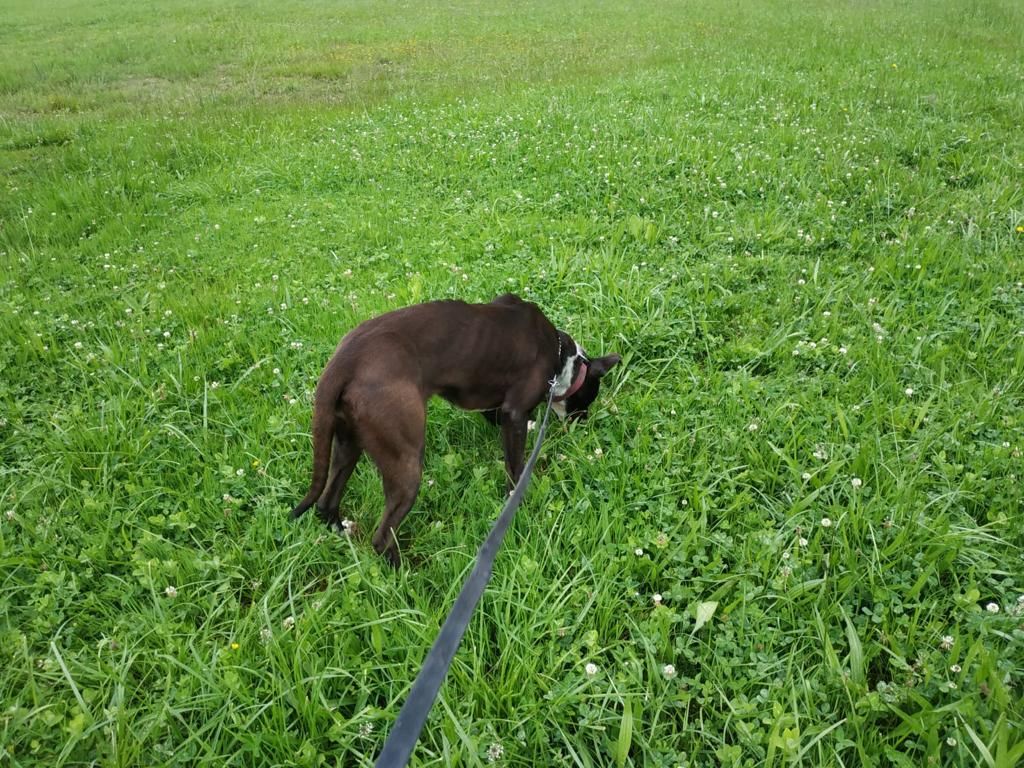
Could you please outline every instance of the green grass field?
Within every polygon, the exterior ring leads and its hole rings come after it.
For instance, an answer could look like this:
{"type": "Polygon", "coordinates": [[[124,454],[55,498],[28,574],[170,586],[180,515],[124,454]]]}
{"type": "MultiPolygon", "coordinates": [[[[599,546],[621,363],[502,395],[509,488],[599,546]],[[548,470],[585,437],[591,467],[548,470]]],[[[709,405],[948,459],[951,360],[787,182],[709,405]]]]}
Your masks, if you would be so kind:
{"type": "Polygon", "coordinates": [[[483,301],[509,289],[535,301],[591,352],[623,354],[585,425],[554,424],[532,485],[414,756],[413,766],[1011,766],[1024,757],[1024,7],[1013,0],[607,2],[558,0],[179,2],[0,1],[0,766],[370,766],[503,498],[501,441],[478,416],[431,404],[424,487],[401,532],[405,567],[392,572],[368,544],[384,500],[373,465],[361,463],[342,508],[359,529],[349,538],[286,514],[308,487],[311,389],[339,338],[362,319],[409,303],[448,296],[483,301]]]}

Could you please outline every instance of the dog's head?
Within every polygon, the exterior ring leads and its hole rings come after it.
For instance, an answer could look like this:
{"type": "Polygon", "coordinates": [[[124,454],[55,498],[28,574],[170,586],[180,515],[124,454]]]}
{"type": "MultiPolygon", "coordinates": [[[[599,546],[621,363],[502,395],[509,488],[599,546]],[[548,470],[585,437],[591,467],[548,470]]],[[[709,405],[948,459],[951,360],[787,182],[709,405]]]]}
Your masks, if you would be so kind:
{"type": "Polygon", "coordinates": [[[560,331],[559,335],[562,348],[562,369],[556,380],[555,401],[552,408],[561,416],[574,420],[583,420],[587,418],[590,406],[598,396],[601,380],[622,358],[617,354],[610,354],[602,357],[592,358],[565,333],[560,331]]]}

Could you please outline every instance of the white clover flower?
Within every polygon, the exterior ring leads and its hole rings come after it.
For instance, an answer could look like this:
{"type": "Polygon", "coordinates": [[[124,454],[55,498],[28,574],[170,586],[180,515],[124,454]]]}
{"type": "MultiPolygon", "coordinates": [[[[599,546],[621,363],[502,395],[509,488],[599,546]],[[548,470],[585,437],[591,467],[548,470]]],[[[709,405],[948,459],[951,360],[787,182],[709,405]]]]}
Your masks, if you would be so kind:
{"type": "Polygon", "coordinates": [[[600,458],[603,454],[603,450],[599,447],[594,449],[594,455],[600,458]]]}
{"type": "Polygon", "coordinates": [[[828,517],[823,517],[820,523],[822,527],[827,528],[832,527],[832,520],[828,517]]]}
{"type": "Polygon", "coordinates": [[[808,545],[808,539],[801,537],[798,541],[800,547],[806,548],[808,545]]]}
{"type": "Polygon", "coordinates": [[[290,615],[283,620],[282,625],[283,629],[287,631],[292,629],[295,624],[295,617],[290,615]]]}
{"type": "Polygon", "coordinates": [[[863,485],[863,481],[858,477],[853,477],[851,480],[851,484],[854,489],[858,489],[863,485]]]}
{"type": "Polygon", "coordinates": [[[359,729],[359,735],[364,738],[369,737],[372,733],[374,729],[374,724],[368,722],[362,724],[359,729]]]}
{"type": "Polygon", "coordinates": [[[592,678],[597,675],[598,669],[597,665],[591,662],[586,664],[585,669],[585,673],[588,678],[592,678]]]}
{"type": "Polygon", "coordinates": [[[488,762],[493,763],[501,759],[503,752],[503,747],[500,743],[496,742],[490,745],[487,751],[488,762]]]}
{"type": "Polygon", "coordinates": [[[346,518],[342,520],[341,524],[345,534],[350,536],[354,534],[356,527],[355,522],[350,520],[346,518]]]}
{"type": "Polygon", "coordinates": [[[172,585],[168,585],[164,591],[166,596],[170,598],[175,598],[178,593],[176,587],[172,585]]]}
{"type": "Polygon", "coordinates": [[[956,747],[958,743],[956,738],[955,738],[951,736],[946,738],[946,742],[948,746],[952,747],[956,747]]]}
{"type": "Polygon", "coordinates": [[[954,643],[954,639],[951,635],[946,635],[941,638],[940,648],[945,651],[947,651],[951,649],[954,643]]]}
{"type": "Polygon", "coordinates": [[[913,388],[909,387],[907,387],[904,391],[906,396],[911,397],[914,393],[914,392],[913,388]]]}
{"type": "Polygon", "coordinates": [[[1001,610],[998,604],[994,602],[989,602],[986,606],[986,610],[990,613],[996,614],[1001,610]]]}
{"type": "Polygon", "coordinates": [[[14,520],[15,516],[15,511],[12,507],[12,509],[8,509],[5,513],[7,520],[14,520]]]}
{"type": "Polygon", "coordinates": [[[244,476],[245,472],[244,468],[238,468],[235,473],[238,477],[240,477],[244,476]]]}
{"type": "Polygon", "coordinates": [[[958,664],[954,664],[950,666],[950,671],[955,674],[959,674],[962,670],[961,666],[958,664]]]}
{"type": "Polygon", "coordinates": [[[667,679],[673,679],[676,675],[676,671],[675,667],[671,664],[667,664],[663,666],[662,672],[663,676],[667,679]]]}
{"type": "Polygon", "coordinates": [[[658,606],[662,605],[663,599],[662,595],[659,593],[655,593],[652,598],[654,605],[658,606]]]}
{"type": "Polygon", "coordinates": [[[812,476],[809,472],[803,472],[801,476],[802,480],[806,481],[810,480],[812,476]]]}
{"type": "Polygon", "coordinates": [[[643,548],[637,547],[634,552],[636,556],[640,557],[643,556],[644,552],[643,548]]]}

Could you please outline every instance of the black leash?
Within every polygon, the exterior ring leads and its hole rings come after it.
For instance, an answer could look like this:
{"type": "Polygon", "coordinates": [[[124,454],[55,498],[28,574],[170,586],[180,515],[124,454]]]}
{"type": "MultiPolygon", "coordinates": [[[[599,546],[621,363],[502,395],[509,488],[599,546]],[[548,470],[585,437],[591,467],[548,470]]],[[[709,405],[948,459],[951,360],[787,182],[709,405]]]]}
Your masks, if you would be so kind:
{"type": "Polygon", "coordinates": [[[546,408],[533,450],[516,485],[503,510],[478,552],[476,564],[464,585],[426,658],[375,764],[375,768],[404,768],[408,762],[433,703],[452,661],[476,606],[492,575],[493,564],[505,534],[524,495],[542,444],[554,395],[554,385],[550,389],[546,408]]]}

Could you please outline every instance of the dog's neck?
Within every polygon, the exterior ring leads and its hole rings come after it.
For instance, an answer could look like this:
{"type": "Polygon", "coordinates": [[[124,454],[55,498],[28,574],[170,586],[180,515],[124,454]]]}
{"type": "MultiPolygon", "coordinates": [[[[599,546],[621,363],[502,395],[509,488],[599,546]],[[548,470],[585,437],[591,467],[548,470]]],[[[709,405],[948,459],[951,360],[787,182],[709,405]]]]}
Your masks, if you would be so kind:
{"type": "Polygon", "coordinates": [[[555,375],[553,383],[554,391],[554,401],[559,402],[564,401],[581,387],[586,376],[587,370],[584,351],[579,345],[573,342],[575,349],[571,354],[566,354],[563,359],[562,337],[559,333],[559,357],[560,367],[555,375]],[[579,367],[575,366],[579,360],[579,367]]]}
{"type": "Polygon", "coordinates": [[[555,396],[554,401],[564,401],[580,389],[586,377],[588,369],[587,364],[580,359],[578,370],[576,375],[569,387],[563,394],[555,396]]]}

